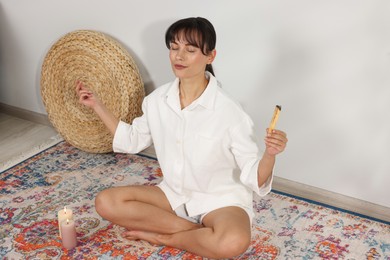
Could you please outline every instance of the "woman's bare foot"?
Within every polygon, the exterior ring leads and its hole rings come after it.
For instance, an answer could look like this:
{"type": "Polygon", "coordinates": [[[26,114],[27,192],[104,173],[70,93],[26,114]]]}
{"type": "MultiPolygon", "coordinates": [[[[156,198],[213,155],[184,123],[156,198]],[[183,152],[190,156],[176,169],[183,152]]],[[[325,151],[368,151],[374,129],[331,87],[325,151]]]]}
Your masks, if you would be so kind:
{"type": "MultiPolygon", "coordinates": [[[[124,238],[128,240],[144,240],[154,245],[165,245],[164,241],[165,242],[166,242],[171,238],[172,234],[162,234],[154,232],[149,231],[133,230],[126,230],[120,235],[124,238]]],[[[193,230],[203,228],[205,227],[201,224],[197,224],[191,223],[191,227],[187,230],[182,230],[185,231],[193,230]]]]}
{"type": "Polygon", "coordinates": [[[129,240],[144,240],[154,245],[163,245],[163,244],[160,239],[165,235],[160,234],[152,232],[142,231],[137,231],[131,230],[133,231],[126,231],[122,233],[122,237],[129,240]]]}

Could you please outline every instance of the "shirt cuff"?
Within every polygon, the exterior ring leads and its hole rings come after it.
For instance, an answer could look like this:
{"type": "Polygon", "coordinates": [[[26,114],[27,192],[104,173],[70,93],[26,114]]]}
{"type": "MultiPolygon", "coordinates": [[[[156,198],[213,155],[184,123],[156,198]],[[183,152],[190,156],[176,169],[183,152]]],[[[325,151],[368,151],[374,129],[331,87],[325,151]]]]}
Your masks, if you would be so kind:
{"type": "Polygon", "coordinates": [[[252,163],[246,165],[246,166],[242,171],[241,177],[240,178],[243,183],[250,188],[257,194],[260,196],[264,196],[268,194],[271,191],[273,179],[274,170],[272,173],[266,181],[260,188],[258,185],[258,165],[260,161],[260,159],[256,160],[252,161],[252,163]]]}
{"type": "Polygon", "coordinates": [[[115,132],[113,140],[113,150],[114,152],[123,153],[128,153],[128,147],[130,147],[130,145],[126,140],[126,139],[122,137],[127,136],[130,131],[130,127],[132,126],[122,121],[119,121],[118,125],[115,132]]]}
{"type": "Polygon", "coordinates": [[[273,178],[273,174],[272,172],[271,176],[269,176],[265,183],[260,187],[258,187],[258,191],[255,192],[260,196],[264,196],[268,194],[271,190],[272,188],[273,178]]]}

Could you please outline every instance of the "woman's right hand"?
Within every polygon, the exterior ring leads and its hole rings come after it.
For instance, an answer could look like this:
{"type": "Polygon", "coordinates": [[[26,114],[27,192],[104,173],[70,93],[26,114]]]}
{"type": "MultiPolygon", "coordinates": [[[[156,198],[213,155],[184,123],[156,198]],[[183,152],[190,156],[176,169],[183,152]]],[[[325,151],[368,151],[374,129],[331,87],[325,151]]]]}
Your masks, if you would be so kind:
{"type": "Polygon", "coordinates": [[[82,82],[77,80],[76,83],[76,92],[79,97],[79,102],[84,105],[88,107],[93,108],[98,104],[100,103],[99,99],[95,96],[93,92],[88,89],[82,82]]]}
{"type": "Polygon", "coordinates": [[[84,105],[94,110],[94,111],[99,117],[101,119],[112,135],[114,135],[116,131],[116,129],[119,123],[119,119],[117,119],[115,115],[109,110],[107,108],[94,93],[87,88],[81,81],[77,80],[76,83],[76,92],[79,97],[79,102],[84,105]]]}

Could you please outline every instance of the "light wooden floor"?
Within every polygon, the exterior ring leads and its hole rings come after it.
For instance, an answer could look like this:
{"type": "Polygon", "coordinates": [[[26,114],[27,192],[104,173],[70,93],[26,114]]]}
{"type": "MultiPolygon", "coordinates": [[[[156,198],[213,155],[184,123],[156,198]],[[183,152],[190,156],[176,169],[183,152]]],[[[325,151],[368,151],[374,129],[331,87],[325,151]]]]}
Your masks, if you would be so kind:
{"type": "MultiPolygon", "coordinates": [[[[0,164],[40,144],[46,140],[57,136],[57,132],[51,127],[47,125],[33,122],[8,115],[0,112],[0,164]]],[[[289,194],[315,201],[361,214],[388,221],[390,221],[390,208],[385,207],[342,195],[334,193],[314,187],[288,180],[275,176],[273,186],[274,189],[289,194]]],[[[155,157],[154,148],[150,147],[142,153],[154,157],[155,157]]]]}
{"type": "Polygon", "coordinates": [[[57,133],[52,127],[41,124],[34,123],[30,121],[18,118],[2,113],[0,113],[0,163],[5,162],[42,143],[46,140],[57,135],[57,133]]]}

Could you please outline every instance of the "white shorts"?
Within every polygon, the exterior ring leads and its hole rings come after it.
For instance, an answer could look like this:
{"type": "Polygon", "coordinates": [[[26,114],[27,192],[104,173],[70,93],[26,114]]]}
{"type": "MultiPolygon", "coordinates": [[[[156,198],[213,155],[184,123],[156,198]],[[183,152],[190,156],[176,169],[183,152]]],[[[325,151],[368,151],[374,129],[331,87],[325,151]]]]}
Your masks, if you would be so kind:
{"type": "Polygon", "coordinates": [[[254,218],[254,214],[252,206],[251,204],[251,207],[238,203],[233,202],[231,203],[227,202],[227,204],[223,203],[218,207],[211,207],[208,211],[195,216],[189,216],[185,203],[178,206],[171,202],[175,201],[175,197],[176,196],[170,189],[163,181],[157,185],[156,186],[161,189],[161,190],[165,195],[168,201],[172,208],[176,207],[175,211],[176,215],[190,221],[191,222],[199,224],[202,224],[203,218],[209,213],[220,208],[232,206],[238,207],[244,210],[247,214],[249,218],[251,225],[252,223],[252,219],[254,218]]]}
{"type": "MultiPolygon", "coordinates": [[[[182,204],[182,205],[175,209],[175,211],[176,215],[189,221],[198,224],[202,224],[203,220],[203,219],[209,212],[202,214],[194,216],[189,216],[185,204],[182,204]]],[[[243,209],[247,214],[250,220],[250,224],[252,224],[253,209],[248,209],[244,207],[240,206],[236,206],[243,209]]]]}
{"type": "Polygon", "coordinates": [[[176,215],[189,221],[197,224],[201,224],[204,216],[205,214],[198,215],[190,217],[188,214],[185,203],[184,205],[183,203],[182,205],[175,209],[175,211],[176,215]]]}

